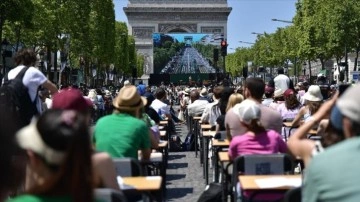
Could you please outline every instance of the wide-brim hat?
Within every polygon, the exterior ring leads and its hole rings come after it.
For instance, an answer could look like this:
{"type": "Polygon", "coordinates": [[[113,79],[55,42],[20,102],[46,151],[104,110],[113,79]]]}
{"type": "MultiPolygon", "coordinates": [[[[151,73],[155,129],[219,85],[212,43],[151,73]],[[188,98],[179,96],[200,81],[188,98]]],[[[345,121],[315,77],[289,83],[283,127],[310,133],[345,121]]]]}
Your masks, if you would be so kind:
{"type": "Polygon", "coordinates": [[[309,90],[305,93],[303,98],[306,100],[311,101],[321,101],[323,100],[323,96],[322,96],[320,87],[316,85],[312,85],[307,89],[309,90]]]}
{"type": "Polygon", "coordinates": [[[136,110],[145,106],[147,102],[147,99],[143,97],[141,97],[137,91],[137,89],[135,86],[131,85],[127,86],[124,86],[119,92],[117,96],[114,100],[113,102],[113,106],[117,109],[122,110],[136,110]]]}

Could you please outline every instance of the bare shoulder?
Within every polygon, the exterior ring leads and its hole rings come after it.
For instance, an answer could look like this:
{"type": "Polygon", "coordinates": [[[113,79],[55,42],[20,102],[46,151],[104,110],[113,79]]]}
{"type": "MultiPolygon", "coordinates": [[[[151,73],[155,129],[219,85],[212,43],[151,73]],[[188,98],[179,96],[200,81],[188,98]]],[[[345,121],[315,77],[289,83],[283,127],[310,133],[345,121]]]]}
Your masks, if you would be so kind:
{"type": "Polygon", "coordinates": [[[97,163],[106,162],[112,161],[111,157],[108,153],[104,152],[98,152],[100,153],[95,153],[92,155],[92,159],[95,164],[97,163]]]}

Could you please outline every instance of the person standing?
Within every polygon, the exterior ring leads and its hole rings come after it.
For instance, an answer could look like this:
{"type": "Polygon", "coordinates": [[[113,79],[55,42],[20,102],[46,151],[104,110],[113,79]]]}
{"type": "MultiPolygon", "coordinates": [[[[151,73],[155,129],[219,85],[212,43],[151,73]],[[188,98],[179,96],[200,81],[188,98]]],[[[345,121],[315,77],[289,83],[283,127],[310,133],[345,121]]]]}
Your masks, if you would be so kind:
{"type": "MultiPolygon", "coordinates": [[[[22,80],[23,84],[28,88],[28,93],[32,102],[35,103],[37,112],[33,115],[40,114],[42,111],[42,104],[41,100],[38,95],[38,90],[40,86],[50,91],[50,94],[53,95],[58,92],[56,85],[49,81],[45,75],[41,71],[34,67],[37,61],[37,57],[35,53],[32,49],[22,49],[16,53],[15,57],[15,61],[16,67],[8,72],[7,77],[9,81],[14,79],[21,71],[28,67],[26,71],[22,80]]],[[[30,120],[25,120],[26,123],[30,123],[30,120]]]]}

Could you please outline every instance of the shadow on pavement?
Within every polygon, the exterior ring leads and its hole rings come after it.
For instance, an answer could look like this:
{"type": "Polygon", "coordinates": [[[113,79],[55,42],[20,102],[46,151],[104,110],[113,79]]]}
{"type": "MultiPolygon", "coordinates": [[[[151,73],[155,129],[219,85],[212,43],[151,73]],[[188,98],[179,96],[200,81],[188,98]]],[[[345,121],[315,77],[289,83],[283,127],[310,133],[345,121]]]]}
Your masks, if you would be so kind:
{"type": "Polygon", "coordinates": [[[172,160],[179,159],[186,157],[186,155],[184,154],[172,154],[171,156],[170,154],[168,160],[172,160]]]}
{"type": "Polygon", "coordinates": [[[193,188],[169,188],[167,191],[166,201],[175,201],[177,200],[173,200],[171,199],[176,199],[181,198],[187,195],[188,194],[192,194],[193,192],[193,188]]]}
{"type": "Polygon", "coordinates": [[[184,174],[169,174],[166,176],[166,180],[169,181],[177,180],[185,178],[186,175],[184,174]]]}
{"type": "Polygon", "coordinates": [[[188,163],[168,163],[168,165],[167,169],[172,169],[187,168],[188,167],[188,163]]]}

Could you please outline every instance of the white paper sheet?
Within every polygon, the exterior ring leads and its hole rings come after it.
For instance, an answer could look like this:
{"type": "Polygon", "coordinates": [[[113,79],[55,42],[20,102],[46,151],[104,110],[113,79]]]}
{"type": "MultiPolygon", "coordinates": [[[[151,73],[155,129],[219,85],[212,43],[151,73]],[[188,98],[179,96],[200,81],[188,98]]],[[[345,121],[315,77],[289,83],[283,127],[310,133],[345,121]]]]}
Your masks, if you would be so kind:
{"type": "Polygon", "coordinates": [[[286,186],[295,187],[300,187],[302,183],[302,179],[300,177],[298,178],[294,178],[276,177],[269,177],[271,178],[257,179],[256,178],[255,182],[259,188],[273,188],[286,186]]]}

